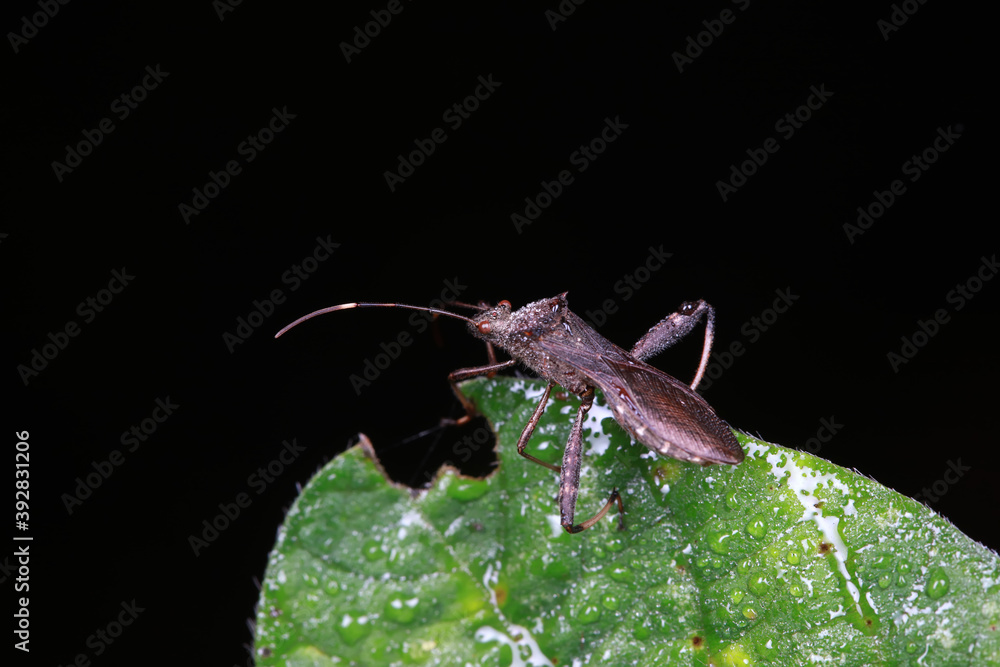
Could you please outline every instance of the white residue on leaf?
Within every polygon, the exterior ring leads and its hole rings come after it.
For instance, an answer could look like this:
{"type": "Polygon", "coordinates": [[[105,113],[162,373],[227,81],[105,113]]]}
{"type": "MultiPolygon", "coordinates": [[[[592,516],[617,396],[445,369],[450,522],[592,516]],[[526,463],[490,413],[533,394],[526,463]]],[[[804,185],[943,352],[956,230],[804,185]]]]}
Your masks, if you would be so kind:
{"type": "Polygon", "coordinates": [[[397,532],[397,539],[402,542],[406,537],[408,533],[408,528],[413,525],[417,525],[424,524],[425,522],[421,514],[416,511],[412,510],[405,513],[398,522],[399,528],[397,532]]]}
{"type": "Polygon", "coordinates": [[[821,655],[813,653],[808,656],[809,664],[815,664],[823,662],[834,662],[834,657],[828,654],[826,655],[821,655]]]}
{"type": "Polygon", "coordinates": [[[954,645],[956,641],[950,629],[945,627],[946,623],[941,623],[936,627],[935,631],[928,636],[928,640],[933,640],[937,642],[946,649],[951,649],[954,645]]]}
{"type": "Polygon", "coordinates": [[[499,562],[488,564],[484,573],[482,581],[484,588],[490,592],[491,600],[495,607],[497,603],[495,596],[495,591],[494,587],[498,584],[499,572],[501,568],[501,563],[499,562]],[[494,565],[496,568],[494,571],[494,565]]]}
{"type": "Polygon", "coordinates": [[[474,636],[478,642],[497,642],[502,645],[510,646],[512,658],[511,667],[550,667],[553,663],[542,651],[537,642],[527,628],[512,624],[509,629],[518,639],[513,639],[506,633],[489,626],[483,626],[477,629],[474,636]],[[525,649],[530,653],[526,658],[522,657],[525,649]]]}
{"type": "Polygon", "coordinates": [[[560,515],[546,515],[545,517],[552,533],[553,538],[560,536],[563,530],[560,515]]]}
{"type": "MultiPolygon", "coordinates": [[[[520,381],[511,386],[512,391],[519,391],[524,390],[524,398],[530,400],[540,398],[545,392],[546,385],[542,383],[528,385],[522,381],[520,381]]],[[[551,402],[553,398],[549,397],[549,402],[551,402]]]]}
{"type": "Polygon", "coordinates": [[[341,620],[341,627],[349,627],[355,623],[363,625],[368,623],[370,619],[367,615],[363,615],[356,618],[353,617],[349,614],[344,614],[341,620]]]}
{"type": "Polygon", "coordinates": [[[451,537],[462,527],[464,523],[464,517],[460,517],[452,521],[446,529],[444,533],[444,537],[451,537]]]}
{"type": "Polygon", "coordinates": [[[599,456],[603,455],[607,450],[610,445],[610,435],[604,433],[602,425],[603,420],[609,418],[613,420],[613,413],[606,406],[595,403],[588,414],[588,418],[587,423],[583,426],[591,428],[591,436],[587,439],[591,449],[586,454],[599,456]]]}
{"type": "Polygon", "coordinates": [[[404,606],[410,608],[416,607],[419,603],[419,598],[415,597],[407,600],[401,600],[397,598],[391,599],[390,605],[395,609],[403,609],[404,606]]]}
{"type": "Polygon", "coordinates": [[[844,505],[843,511],[845,516],[853,516],[857,514],[857,510],[854,504],[854,499],[850,498],[845,506],[844,505]]]}
{"type": "MultiPolygon", "coordinates": [[[[771,451],[769,446],[752,442],[748,442],[748,453],[756,458],[764,458],[771,466],[771,474],[779,480],[786,478],[789,490],[802,506],[803,512],[800,521],[812,520],[822,533],[826,541],[833,545],[838,570],[845,580],[846,588],[852,599],[859,614],[864,617],[860,604],[861,594],[846,565],[849,552],[840,534],[839,527],[840,517],[824,515],[821,509],[820,499],[814,493],[825,484],[827,488],[841,490],[846,496],[851,494],[851,489],[833,474],[821,474],[806,466],[796,464],[790,452],[771,451]]],[[[856,513],[852,502],[849,506],[852,512],[845,511],[845,516],[850,516],[856,513]]]]}

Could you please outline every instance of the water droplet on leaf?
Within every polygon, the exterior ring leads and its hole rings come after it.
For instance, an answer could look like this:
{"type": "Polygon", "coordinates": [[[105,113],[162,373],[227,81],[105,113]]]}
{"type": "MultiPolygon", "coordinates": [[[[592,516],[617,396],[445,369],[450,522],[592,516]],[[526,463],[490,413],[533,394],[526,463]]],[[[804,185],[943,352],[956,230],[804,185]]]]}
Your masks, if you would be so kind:
{"type": "Polygon", "coordinates": [[[601,615],[601,608],[598,606],[590,603],[586,603],[577,614],[577,619],[582,623],[589,624],[597,621],[601,615]]]}
{"type": "Polygon", "coordinates": [[[948,593],[950,586],[950,582],[944,568],[939,567],[931,572],[924,590],[931,599],[939,599],[948,593]]]}
{"type": "Polygon", "coordinates": [[[746,527],[747,532],[753,537],[758,539],[764,536],[767,531],[766,519],[763,515],[758,514],[749,521],[746,527]]]}
{"type": "Polygon", "coordinates": [[[385,557],[387,554],[382,550],[380,542],[375,540],[367,540],[362,547],[362,552],[365,558],[370,561],[375,561],[385,557]]]}

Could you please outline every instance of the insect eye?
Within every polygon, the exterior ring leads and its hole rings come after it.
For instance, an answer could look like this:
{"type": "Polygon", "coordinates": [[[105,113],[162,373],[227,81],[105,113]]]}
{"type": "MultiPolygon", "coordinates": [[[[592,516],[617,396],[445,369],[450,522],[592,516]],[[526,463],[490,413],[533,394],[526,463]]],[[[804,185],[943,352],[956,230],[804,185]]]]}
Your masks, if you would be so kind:
{"type": "Polygon", "coordinates": [[[486,334],[490,333],[491,327],[489,321],[484,320],[484,321],[477,323],[477,327],[480,333],[486,334]]]}
{"type": "Polygon", "coordinates": [[[510,309],[512,306],[510,302],[506,300],[501,300],[498,304],[498,306],[503,307],[510,309]]]}

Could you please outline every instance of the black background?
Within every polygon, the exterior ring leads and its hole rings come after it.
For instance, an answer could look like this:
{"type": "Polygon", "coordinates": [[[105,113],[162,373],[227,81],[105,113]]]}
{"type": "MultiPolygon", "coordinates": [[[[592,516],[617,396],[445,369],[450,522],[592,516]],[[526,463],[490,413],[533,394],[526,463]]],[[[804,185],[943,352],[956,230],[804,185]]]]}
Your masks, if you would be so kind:
{"type": "MultiPolygon", "coordinates": [[[[449,370],[482,362],[483,348],[451,320],[423,333],[359,393],[349,380],[402,331],[414,331],[403,311],[351,311],[313,321],[275,342],[278,328],[314,308],[359,300],[428,304],[451,282],[463,285],[462,299],[523,303],[568,290],[572,308],[582,315],[612,298],[618,308],[599,331],[625,348],[683,301],[704,297],[718,310],[717,351],[739,340],[746,347],[704,394],[731,425],[780,444],[802,448],[829,418],[843,426],[817,453],[911,496],[943,479],[951,462],[969,468],[931,505],[973,538],[997,549],[996,330],[1000,286],[990,281],[959,311],[946,297],[997,253],[992,196],[996,155],[987,103],[995,81],[985,70],[985,18],[944,3],[907,4],[915,13],[885,40],[877,23],[894,12],[891,3],[869,3],[866,10],[803,7],[800,3],[692,3],[682,6],[586,2],[553,29],[545,13],[558,5],[446,7],[410,2],[348,63],[340,47],[386,3],[317,6],[246,1],[221,16],[209,1],[185,5],[71,2],[15,50],[9,40],[40,5],[19,0],[4,9],[3,212],[0,241],[8,379],[3,411],[12,513],[14,431],[31,432],[31,664],[67,664],[82,652],[99,665],[130,664],[155,652],[191,664],[246,665],[259,578],[285,510],[312,473],[364,430],[397,478],[417,485],[452,455],[453,431],[402,444],[403,439],[458,411],[444,378],[449,370]],[[196,557],[188,540],[242,491],[252,504],[196,557]],[[383,174],[440,126],[448,138],[392,192],[383,174]],[[575,179],[531,224],[518,230],[510,218],[565,168],[575,179]],[[243,169],[188,225],[178,210],[233,158],[243,169]],[[716,185],[771,136],[781,147],[724,202],[716,185]],[[82,331],[25,386],[18,369],[72,319],[82,331]],[[276,288],[286,299],[232,353],[222,337],[276,288]],[[853,244],[843,229],[897,178],[907,189],[853,244]],[[886,358],[942,307],[951,317],[897,373],[886,358]],[[117,448],[125,462],[69,515],[63,498],[117,448]],[[133,600],[145,611],[100,657],[87,639],[133,600]],[[52,166],[107,116],[116,128],[59,181],[52,166]],[[135,279],[89,324],[75,310],[124,267],[135,279]],[[166,397],[180,407],[131,453],[119,438],[166,397]],[[914,183],[902,166],[950,127],[960,138],[914,183]],[[295,116],[251,163],[238,153],[239,144],[268,124],[275,108],[295,116]],[[607,118],[628,126],[581,174],[569,156],[600,134],[607,118]],[[281,276],[312,253],[319,237],[341,244],[295,291],[281,276]],[[147,66],[169,73],[124,120],[111,103],[142,81],[147,66]],[[807,102],[812,86],[833,93],[790,138],[776,131],[775,122],[807,102]],[[673,58],[726,9],[735,17],[680,73],[673,58]],[[481,75],[500,84],[456,130],[441,115],[474,92],[481,75]],[[293,439],[306,450],[263,489],[249,481],[293,439]],[[673,254],[630,295],[619,283],[644,265],[652,247],[673,254]],[[753,343],[747,332],[775,301],[777,289],[798,297],[753,343]]],[[[690,380],[701,339],[664,353],[655,364],[690,380]]],[[[15,575],[5,571],[1,585],[13,609],[15,575]]],[[[489,469],[486,457],[465,463],[469,472],[489,469]]]]}

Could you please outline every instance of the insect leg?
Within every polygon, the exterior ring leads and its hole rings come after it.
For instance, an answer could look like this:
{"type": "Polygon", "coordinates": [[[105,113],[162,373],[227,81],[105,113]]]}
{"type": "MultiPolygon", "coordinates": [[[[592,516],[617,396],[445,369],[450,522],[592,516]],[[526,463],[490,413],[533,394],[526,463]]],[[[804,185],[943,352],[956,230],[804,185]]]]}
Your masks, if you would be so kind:
{"type": "Polygon", "coordinates": [[[591,407],[594,399],[594,387],[589,387],[584,394],[564,452],[563,462],[560,472],[560,481],[559,504],[561,516],[561,524],[568,533],[578,533],[591,527],[603,518],[616,501],[619,509],[619,530],[624,529],[624,507],[617,489],[613,490],[607,502],[599,512],[589,519],[579,524],[574,525],[575,506],[579,491],[579,479],[582,461],[582,425],[587,413],[591,407]]]}
{"type": "Polygon", "coordinates": [[[674,344],[690,333],[706,314],[706,330],[702,356],[698,370],[690,386],[695,389],[703,376],[709,360],[711,348],[714,337],[715,315],[714,309],[704,300],[683,302],[678,311],[668,316],[652,327],[635,345],[630,353],[635,359],[646,360],[674,344]]]}
{"type": "Polygon", "coordinates": [[[490,364],[485,366],[459,369],[449,374],[448,378],[453,392],[466,411],[466,415],[457,420],[443,419],[442,424],[463,424],[468,422],[477,412],[474,405],[458,388],[458,382],[470,378],[494,373],[514,365],[518,362],[514,359],[503,362],[490,364]]]}
{"type": "Polygon", "coordinates": [[[529,454],[525,453],[525,448],[532,435],[545,408],[551,391],[556,383],[551,380],[546,387],[541,398],[534,411],[531,417],[526,424],[519,438],[517,445],[517,451],[522,457],[544,466],[556,472],[560,472],[560,467],[543,461],[529,454]]]}

